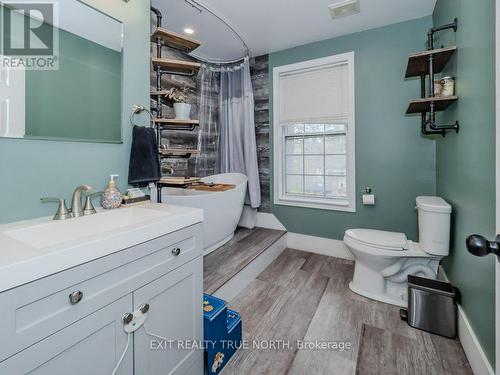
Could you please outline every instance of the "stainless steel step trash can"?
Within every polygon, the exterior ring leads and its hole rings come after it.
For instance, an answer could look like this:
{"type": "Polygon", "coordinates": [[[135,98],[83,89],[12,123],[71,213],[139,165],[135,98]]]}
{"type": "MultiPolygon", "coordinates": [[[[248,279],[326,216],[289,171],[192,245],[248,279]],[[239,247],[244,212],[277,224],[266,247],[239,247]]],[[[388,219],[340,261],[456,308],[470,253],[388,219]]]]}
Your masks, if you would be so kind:
{"type": "Polygon", "coordinates": [[[450,338],[455,338],[457,329],[457,307],[456,303],[457,295],[457,290],[452,284],[435,280],[420,277],[412,275],[408,275],[408,311],[402,309],[401,316],[412,327],[450,338]]]}

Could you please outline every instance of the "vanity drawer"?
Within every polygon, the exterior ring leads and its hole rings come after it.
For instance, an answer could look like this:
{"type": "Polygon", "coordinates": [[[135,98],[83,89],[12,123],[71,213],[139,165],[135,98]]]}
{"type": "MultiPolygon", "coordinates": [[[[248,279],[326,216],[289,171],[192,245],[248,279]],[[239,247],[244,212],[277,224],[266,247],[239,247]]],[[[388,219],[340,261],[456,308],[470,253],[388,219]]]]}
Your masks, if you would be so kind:
{"type": "Polygon", "coordinates": [[[2,321],[0,328],[0,361],[28,347],[122,297],[179,267],[189,261],[202,255],[202,231],[201,224],[193,226],[96,260],[1,293],[0,298],[2,321]]]}

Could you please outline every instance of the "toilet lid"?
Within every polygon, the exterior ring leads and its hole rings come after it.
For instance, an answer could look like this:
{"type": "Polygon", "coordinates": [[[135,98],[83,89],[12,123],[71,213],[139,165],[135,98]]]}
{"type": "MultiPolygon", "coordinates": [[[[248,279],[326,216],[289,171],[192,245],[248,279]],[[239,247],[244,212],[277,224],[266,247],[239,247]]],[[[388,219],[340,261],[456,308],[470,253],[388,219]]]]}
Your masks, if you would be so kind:
{"type": "Polygon", "coordinates": [[[408,250],[408,242],[406,237],[404,233],[382,231],[378,230],[364,229],[351,229],[346,231],[345,235],[356,241],[360,242],[366,245],[388,250],[399,251],[408,250]]]}

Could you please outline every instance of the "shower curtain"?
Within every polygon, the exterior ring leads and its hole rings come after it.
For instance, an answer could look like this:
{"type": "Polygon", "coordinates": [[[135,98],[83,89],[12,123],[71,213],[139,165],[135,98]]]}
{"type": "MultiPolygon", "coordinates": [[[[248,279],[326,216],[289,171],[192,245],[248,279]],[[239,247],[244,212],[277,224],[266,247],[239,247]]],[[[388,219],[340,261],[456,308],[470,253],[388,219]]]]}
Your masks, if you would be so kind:
{"type": "Polygon", "coordinates": [[[244,226],[249,227],[255,226],[257,210],[261,203],[261,195],[258,169],[254,114],[254,98],[250,73],[249,58],[245,58],[241,65],[221,68],[220,73],[219,116],[219,164],[221,173],[244,173],[248,178],[248,189],[243,219],[240,223],[244,226]]]}
{"type": "Polygon", "coordinates": [[[200,177],[204,177],[219,173],[219,157],[218,148],[219,144],[218,133],[219,99],[220,73],[211,67],[204,64],[201,69],[199,77],[200,81],[199,100],[199,116],[198,149],[200,152],[195,160],[194,171],[194,175],[200,177]]]}

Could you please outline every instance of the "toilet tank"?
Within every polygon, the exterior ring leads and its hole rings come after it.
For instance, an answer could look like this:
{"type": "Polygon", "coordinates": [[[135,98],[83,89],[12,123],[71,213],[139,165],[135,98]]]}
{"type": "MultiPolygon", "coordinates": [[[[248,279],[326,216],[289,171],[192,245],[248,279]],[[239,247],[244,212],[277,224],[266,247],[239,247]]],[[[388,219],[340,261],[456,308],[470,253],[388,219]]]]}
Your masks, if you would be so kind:
{"type": "Polygon", "coordinates": [[[452,208],[446,201],[439,197],[431,196],[421,196],[416,198],[416,204],[418,211],[419,241],[421,248],[427,253],[439,256],[447,256],[449,253],[450,227],[450,219],[452,208]]]}

